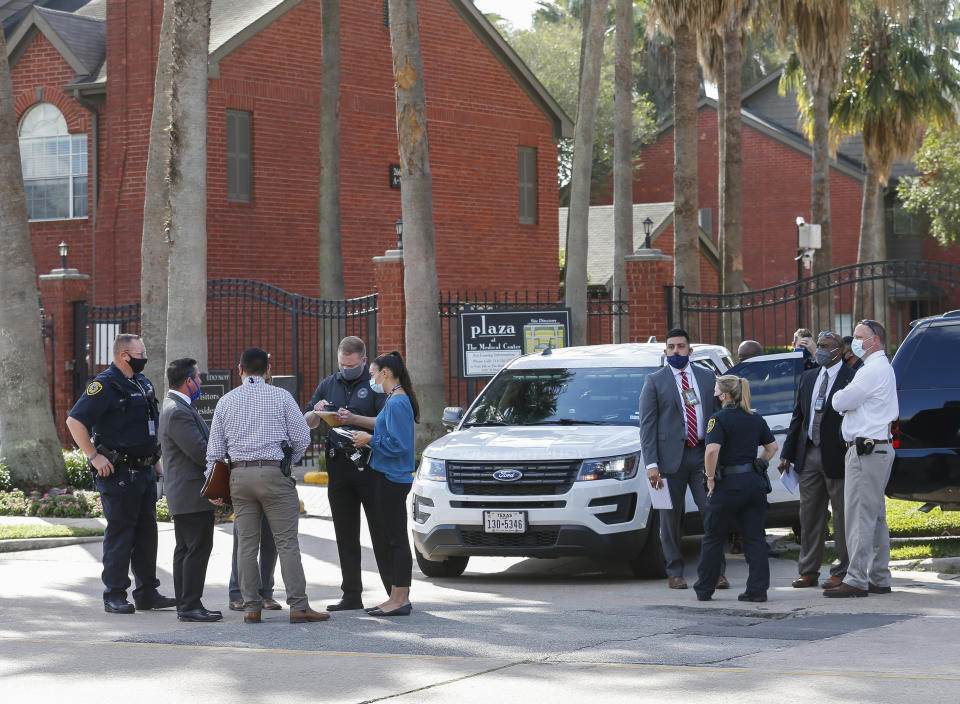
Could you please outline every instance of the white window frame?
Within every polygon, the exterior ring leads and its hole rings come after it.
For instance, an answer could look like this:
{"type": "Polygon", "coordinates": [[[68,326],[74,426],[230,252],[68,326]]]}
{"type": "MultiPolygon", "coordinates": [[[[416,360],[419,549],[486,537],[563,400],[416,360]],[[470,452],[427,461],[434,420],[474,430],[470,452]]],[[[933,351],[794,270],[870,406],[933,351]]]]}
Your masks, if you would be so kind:
{"type": "Polygon", "coordinates": [[[21,156],[22,175],[30,222],[57,221],[72,219],[87,219],[89,211],[88,141],[86,133],[69,133],[64,116],[56,106],[50,103],[38,103],[30,108],[23,116],[18,127],[18,133],[21,156]],[[28,194],[30,184],[63,180],[67,180],[67,217],[30,217],[29,213],[30,201],[28,194]],[[22,136],[27,121],[36,110],[45,110],[54,123],[53,133],[26,137],[22,136]],[[49,175],[50,163],[43,163],[44,156],[55,160],[66,159],[66,168],[53,167],[53,175],[49,175]],[[76,201],[79,196],[84,199],[84,212],[77,215],[76,201]],[[47,155],[34,155],[38,148],[53,152],[47,155]],[[82,197],[76,192],[81,182],[84,187],[82,197]],[[27,176],[30,171],[44,173],[39,176],[27,176]]]}

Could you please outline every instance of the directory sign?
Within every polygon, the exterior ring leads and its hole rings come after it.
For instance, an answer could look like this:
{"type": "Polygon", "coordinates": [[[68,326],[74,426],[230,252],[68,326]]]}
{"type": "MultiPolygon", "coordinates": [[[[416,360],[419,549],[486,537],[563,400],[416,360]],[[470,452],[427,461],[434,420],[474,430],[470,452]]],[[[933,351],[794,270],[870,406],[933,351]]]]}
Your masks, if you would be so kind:
{"type": "Polygon", "coordinates": [[[508,362],[522,355],[539,352],[546,348],[558,348],[567,346],[569,337],[569,309],[557,309],[553,310],[503,311],[487,311],[483,312],[463,311],[458,314],[461,352],[461,365],[460,374],[461,378],[492,377],[508,362]]]}

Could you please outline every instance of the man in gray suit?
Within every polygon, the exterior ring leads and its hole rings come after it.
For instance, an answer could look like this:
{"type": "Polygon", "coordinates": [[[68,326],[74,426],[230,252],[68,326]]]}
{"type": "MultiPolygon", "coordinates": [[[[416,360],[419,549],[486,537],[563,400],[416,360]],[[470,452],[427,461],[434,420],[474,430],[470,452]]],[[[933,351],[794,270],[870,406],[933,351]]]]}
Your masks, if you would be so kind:
{"type": "Polygon", "coordinates": [[[213,546],[214,505],[200,495],[204,480],[208,427],[191,404],[200,397],[200,380],[196,359],[182,358],[171,362],[166,370],[169,389],[159,415],[159,432],[168,506],[174,521],[176,544],[173,563],[173,575],[179,621],[206,622],[221,620],[221,611],[211,611],[204,608],[201,601],[209,557],[213,546]]]}
{"type": "MultiPolygon", "coordinates": [[[[687,589],[683,576],[684,564],[680,545],[686,490],[688,485],[702,516],[706,500],[704,481],[704,439],[707,420],[720,407],[714,395],[716,377],[712,372],[688,363],[692,349],[687,331],[677,328],[667,332],[665,353],[668,365],[646,377],[640,398],[640,418],[641,448],[651,487],[661,488],[665,477],[673,508],[659,511],[661,538],[670,589],[687,589]]],[[[717,589],[729,588],[723,563],[717,589]]]]}

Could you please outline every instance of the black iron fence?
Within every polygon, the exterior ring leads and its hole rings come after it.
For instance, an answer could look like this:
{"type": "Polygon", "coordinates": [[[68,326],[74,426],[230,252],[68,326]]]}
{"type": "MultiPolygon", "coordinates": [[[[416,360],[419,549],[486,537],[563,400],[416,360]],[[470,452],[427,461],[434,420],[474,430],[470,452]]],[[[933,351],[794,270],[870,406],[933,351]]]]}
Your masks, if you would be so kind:
{"type": "Polygon", "coordinates": [[[51,408],[56,412],[56,373],[55,354],[56,350],[55,345],[56,340],[55,336],[54,315],[45,312],[41,307],[40,312],[41,334],[45,352],[49,366],[48,375],[49,392],[51,408]]]}
{"type": "Polygon", "coordinates": [[[849,336],[860,319],[869,318],[882,322],[888,330],[888,344],[897,345],[909,331],[909,321],[960,307],[960,266],[921,260],[890,260],[844,266],[788,284],[736,294],[714,294],[679,292],[679,317],[686,326],[698,325],[700,340],[734,347],[743,339],[755,339],[765,346],[791,344],[794,330],[808,327],[814,334],[822,330],[831,330],[849,336]]]}

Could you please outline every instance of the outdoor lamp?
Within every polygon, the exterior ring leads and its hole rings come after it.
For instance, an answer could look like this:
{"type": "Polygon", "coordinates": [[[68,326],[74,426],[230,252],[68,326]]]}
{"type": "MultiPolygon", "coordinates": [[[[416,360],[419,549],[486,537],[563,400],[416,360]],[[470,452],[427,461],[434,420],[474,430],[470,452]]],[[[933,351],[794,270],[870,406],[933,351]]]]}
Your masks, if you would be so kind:
{"type": "Polygon", "coordinates": [[[645,238],[644,246],[647,250],[651,248],[651,234],[653,222],[651,218],[648,215],[642,222],[645,238]]]}
{"type": "Polygon", "coordinates": [[[58,247],[59,253],[61,260],[61,269],[65,270],[67,267],[67,262],[68,246],[65,241],[61,241],[58,247]]]}
{"type": "Polygon", "coordinates": [[[395,228],[397,236],[397,249],[402,251],[403,247],[402,237],[403,231],[403,219],[398,219],[395,223],[395,228]]]}

